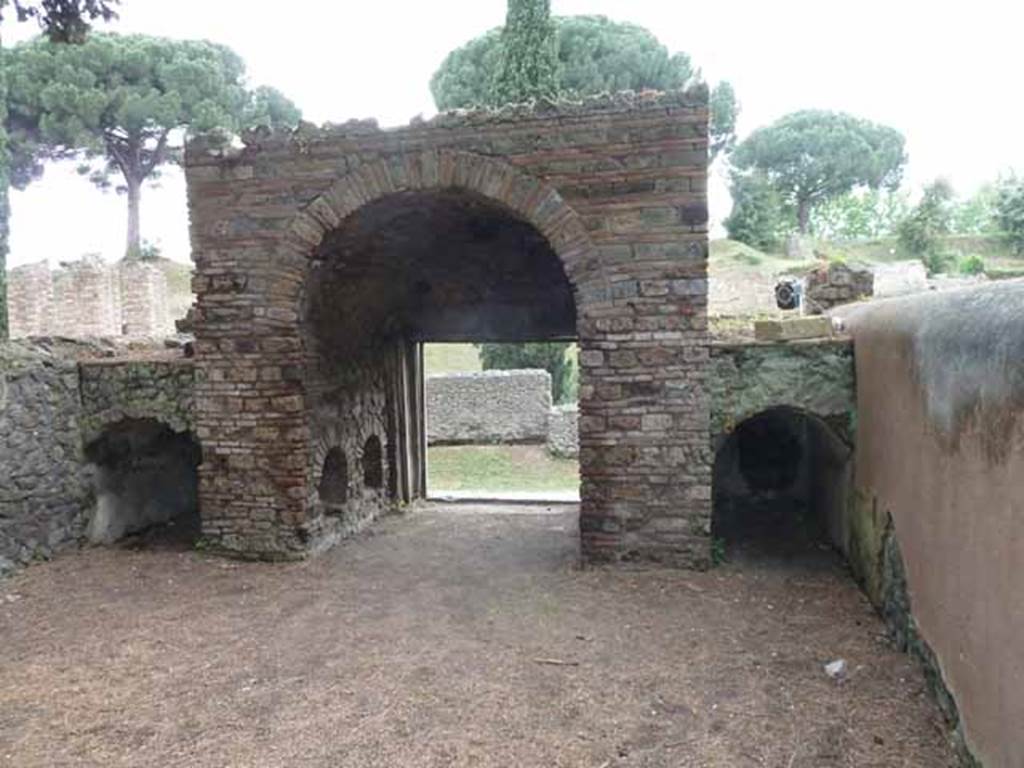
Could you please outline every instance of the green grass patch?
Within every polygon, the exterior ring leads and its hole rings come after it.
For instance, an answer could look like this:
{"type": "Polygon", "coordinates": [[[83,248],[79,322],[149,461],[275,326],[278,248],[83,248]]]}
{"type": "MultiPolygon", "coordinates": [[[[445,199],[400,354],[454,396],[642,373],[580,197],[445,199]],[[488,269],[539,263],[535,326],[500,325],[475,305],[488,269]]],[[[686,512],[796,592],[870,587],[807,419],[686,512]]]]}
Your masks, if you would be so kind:
{"type": "Polygon", "coordinates": [[[434,343],[424,345],[424,359],[425,371],[427,375],[477,372],[482,370],[477,346],[467,343],[434,343]]]}
{"type": "Polygon", "coordinates": [[[577,460],[555,458],[548,455],[543,445],[473,445],[469,446],[431,446],[428,450],[428,488],[432,491],[544,491],[573,492],[579,489],[579,469],[577,460]]]}

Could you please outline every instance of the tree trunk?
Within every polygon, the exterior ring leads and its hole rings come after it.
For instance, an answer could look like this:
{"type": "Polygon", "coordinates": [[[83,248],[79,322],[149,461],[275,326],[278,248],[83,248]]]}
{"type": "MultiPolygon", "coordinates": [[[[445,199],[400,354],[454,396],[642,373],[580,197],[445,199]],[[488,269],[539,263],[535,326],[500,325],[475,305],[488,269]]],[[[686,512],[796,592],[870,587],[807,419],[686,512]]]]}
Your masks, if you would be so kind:
{"type": "MultiPolygon", "coordinates": [[[[0,343],[9,337],[7,292],[6,287],[6,265],[9,243],[9,195],[8,156],[6,134],[4,127],[6,116],[6,78],[4,72],[0,69],[0,343]]],[[[0,40],[0,49],[2,49],[2,40],[0,40]]]]}
{"type": "Polygon", "coordinates": [[[798,230],[801,236],[807,235],[808,233],[811,210],[811,203],[807,200],[800,200],[798,203],[798,230]]]}
{"type": "Polygon", "coordinates": [[[140,211],[140,202],[142,181],[131,174],[126,174],[128,205],[128,222],[125,261],[138,260],[141,256],[140,211]]]}

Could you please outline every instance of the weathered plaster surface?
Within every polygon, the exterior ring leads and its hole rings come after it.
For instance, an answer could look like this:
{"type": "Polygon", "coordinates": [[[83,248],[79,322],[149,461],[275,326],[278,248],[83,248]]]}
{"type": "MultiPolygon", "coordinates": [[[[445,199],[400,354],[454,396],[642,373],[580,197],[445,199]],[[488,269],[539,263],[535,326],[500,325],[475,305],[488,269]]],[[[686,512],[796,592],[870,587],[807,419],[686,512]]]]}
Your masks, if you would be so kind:
{"type": "Polygon", "coordinates": [[[1014,768],[1024,764],[1024,659],[1019,652],[1024,622],[1024,435],[1024,281],[1011,281],[994,285],[883,301],[846,312],[846,320],[855,338],[858,387],[856,475],[856,509],[851,518],[853,549],[851,561],[864,575],[870,594],[881,603],[886,585],[883,545],[889,518],[905,564],[907,591],[915,626],[923,644],[934,651],[934,662],[958,707],[966,743],[984,765],[1014,768]]]}

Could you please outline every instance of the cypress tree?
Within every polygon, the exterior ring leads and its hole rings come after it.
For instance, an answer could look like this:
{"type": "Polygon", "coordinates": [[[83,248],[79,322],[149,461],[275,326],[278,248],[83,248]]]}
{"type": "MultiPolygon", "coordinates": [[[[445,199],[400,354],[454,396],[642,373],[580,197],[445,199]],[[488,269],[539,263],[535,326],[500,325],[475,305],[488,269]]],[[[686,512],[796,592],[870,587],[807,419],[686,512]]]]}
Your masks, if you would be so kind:
{"type": "Polygon", "coordinates": [[[502,47],[500,62],[493,90],[493,103],[497,105],[522,102],[543,98],[555,98],[558,92],[557,79],[558,69],[557,42],[555,28],[550,13],[550,0],[508,0],[506,23],[501,35],[502,47]]]}

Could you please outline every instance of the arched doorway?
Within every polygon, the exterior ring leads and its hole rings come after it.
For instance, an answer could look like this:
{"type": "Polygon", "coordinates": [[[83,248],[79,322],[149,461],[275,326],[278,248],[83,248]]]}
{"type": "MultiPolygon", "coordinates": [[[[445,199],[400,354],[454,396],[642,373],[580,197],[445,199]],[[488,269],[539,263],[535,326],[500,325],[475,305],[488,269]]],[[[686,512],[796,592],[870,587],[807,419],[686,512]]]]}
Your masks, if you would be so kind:
{"type": "Polygon", "coordinates": [[[827,543],[842,548],[844,515],[851,480],[852,448],[839,431],[817,416],[791,407],[777,407],[762,411],[745,419],[717,445],[713,475],[712,537],[727,548],[758,554],[792,555],[827,543]]]}
{"type": "MultiPolygon", "coordinates": [[[[447,188],[401,191],[366,203],[327,232],[313,251],[300,320],[307,360],[305,367],[306,402],[311,412],[310,427],[314,444],[349,443],[359,460],[362,494],[359,509],[349,500],[349,517],[324,514],[315,524],[320,535],[329,536],[402,502],[425,496],[427,454],[422,347],[425,343],[576,341],[577,311],[573,288],[562,262],[545,235],[511,208],[474,190],[447,188]]],[[[516,418],[515,403],[505,404],[496,396],[484,419],[516,418]]]]}

